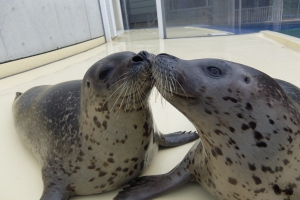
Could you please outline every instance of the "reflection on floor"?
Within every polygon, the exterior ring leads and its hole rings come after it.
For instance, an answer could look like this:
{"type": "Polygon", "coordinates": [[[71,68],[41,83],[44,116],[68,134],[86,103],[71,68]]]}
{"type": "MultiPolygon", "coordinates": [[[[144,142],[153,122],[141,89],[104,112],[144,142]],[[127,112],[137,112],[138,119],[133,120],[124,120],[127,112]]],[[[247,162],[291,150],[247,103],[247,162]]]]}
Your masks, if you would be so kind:
{"type": "MultiPolygon", "coordinates": [[[[152,53],[157,54],[165,52],[184,59],[211,58],[216,58],[225,59],[245,64],[258,69],[270,75],[270,76],[288,81],[300,87],[300,54],[282,46],[272,41],[265,38],[259,34],[222,36],[216,37],[204,37],[180,39],[172,39],[162,40],[158,38],[158,33],[157,29],[149,29],[147,30],[135,30],[126,32],[109,43],[75,56],[14,76],[0,80],[0,123],[1,129],[0,152],[2,152],[2,163],[0,167],[1,185],[0,199],[8,199],[12,200],[21,199],[39,199],[43,188],[40,172],[40,167],[37,161],[29,151],[21,142],[19,137],[14,130],[11,109],[12,102],[16,91],[23,92],[32,87],[39,85],[54,84],[65,81],[76,79],[81,79],[88,68],[94,63],[105,56],[115,52],[124,51],[131,51],[138,52],[142,50],[146,50],[152,53]]],[[[157,99],[153,96],[151,101],[157,125],[162,132],[166,133],[178,130],[194,130],[192,124],[187,120],[176,110],[169,104],[159,98],[157,99]]],[[[144,175],[165,173],[172,169],[181,159],[193,144],[188,144],[183,146],[170,149],[162,149],[155,158],[151,166],[145,171],[144,175]]],[[[196,184],[190,183],[173,192],[156,199],[172,199],[207,200],[214,199],[196,184]]],[[[111,199],[116,195],[118,191],[113,191],[108,193],[86,197],[75,197],[71,199],[111,199]]]]}

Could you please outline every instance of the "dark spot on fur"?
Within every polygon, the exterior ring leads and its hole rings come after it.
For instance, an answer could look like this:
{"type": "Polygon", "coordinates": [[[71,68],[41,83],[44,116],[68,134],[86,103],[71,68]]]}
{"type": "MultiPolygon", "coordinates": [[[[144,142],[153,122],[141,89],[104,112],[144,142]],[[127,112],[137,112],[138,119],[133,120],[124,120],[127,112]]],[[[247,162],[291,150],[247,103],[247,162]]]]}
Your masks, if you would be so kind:
{"type": "Polygon", "coordinates": [[[249,126],[245,124],[242,124],[241,128],[243,129],[241,130],[245,130],[249,129],[249,126]]]}
{"type": "Polygon", "coordinates": [[[97,117],[95,115],[93,119],[93,120],[96,126],[99,128],[101,127],[101,123],[99,122],[97,117]]]}
{"type": "Polygon", "coordinates": [[[249,121],[249,126],[254,130],[256,127],[256,123],[252,121],[250,123],[249,121]]]}
{"type": "Polygon", "coordinates": [[[128,168],[125,168],[121,171],[123,172],[127,172],[128,170],[128,168]]]}
{"type": "Polygon", "coordinates": [[[144,159],[140,164],[140,169],[141,171],[144,167],[144,159]]]}
{"type": "Polygon", "coordinates": [[[273,187],[273,190],[276,195],[280,195],[282,191],[276,183],[273,187]]]}
{"type": "Polygon", "coordinates": [[[244,118],[242,114],[240,112],[239,114],[238,112],[237,117],[242,119],[243,118],[244,118]]]}
{"type": "Polygon", "coordinates": [[[252,164],[248,163],[248,166],[251,171],[255,171],[256,169],[256,168],[255,164],[252,164]]]}
{"type": "Polygon", "coordinates": [[[267,148],[267,144],[264,142],[258,142],[257,141],[256,146],[265,148],[266,146],[267,148]]]}
{"type": "Polygon", "coordinates": [[[146,121],[143,126],[144,130],[143,136],[148,137],[150,136],[151,132],[149,129],[150,129],[149,125],[146,121]]]}
{"type": "Polygon", "coordinates": [[[144,146],[144,150],[147,150],[149,145],[149,143],[144,146]]]}
{"type": "Polygon", "coordinates": [[[92,178],[88,181],[91,182],[95,180],[95,178],[92,178]]]}
{"type": "Polygon", "coordinates": [[[137,129],[137,125],[134,125],[134,129],[137,129]]]}
{"type": "Polygon", "coordinates": [[[205,112],[210,115],[212,114],[212,112],[206,109],[204,109],[205,112]]]}
{"type": "Polygon", "coordinates": [[[98,175],[98,177],[102,177],[106,175],[107,173],[108,172],[100,171],[98,175]]]}
{"type": "Polygon", "coordinates": [[[232,97],[223,97],[223,100],[228,101],[229,100],[234,103],[237,103],[237,99],[236,99],[232,97]]]}
{"type": "Polygon", "coordinates": [[[233,163],[231,159],[227,157],[226,160],[226,165],[227,165],[231,166],[233,163]]]}
{"type": "Polygon", "coordinates": [[[236,185],[237,184],[237,180],[233,178],[229,177],[228,180],[229,183],[233,185],[236,185]]]}
{"type": "Polygon", "coordinates": [[[103,106],[101,102],[101,104],[98,104],[102,107],[100,108],[95,108],[96,113],[97,112],[101,112],[104,113],[104,111],[105,111],[109,112],[108,107],[108,102],[106,102],[103,106]]]}
{"type": "Polygon", "coordinates": [[[218,129],[214,130],[214,132],[218,135],[223,134],[222,131],[221,131],[218,129]]]}
{"type": "Polygon", "coordinates": [[[114,159],[113,158],[109,158],[106,160],[110,163],[114,163],[114,159]]]}
{"type": "Polygon", "coordinates": [[[290,163],[289,160],[285,159],[283,160],[284,164],[285,165],[286,165],[290,163]]]}
{"type": "Polygon", "coordinates": [[[229,127],[229,129],[233,134],[235,131],[236,130],[232,127],[229,127]]]}
{"type": "Polygon", "coordinates": [[[215,147],[215,150],[218,155],[222,156],[223,155],[222,151],[219,147],[215,147]]]}
{"type": "Polygon", "coordinates": [[[123,169],[121,167],[117,167],[115,171],[121,171],[123,169]]]}
{"type": "Polygon", "coordinates": [[[261,168],[264,173],[269,172],[272,174],[275,172],[270,168],[272,167],[262,166],[262,168],[261,168]]]}
{"type": "Polygon", "coordinates": [[[102,126],[105,131],[107,128],[107,122],[105,121],[103,121],[102,126]]]}
{"type": "Polygon", "coordinates": [[[92,147],[90,146],[89,145],[88,150],[92,150],[92,147]]]}
{"type": "Polygon", "coordinates": [[[247,103],[245,108],[250,111],[254,110],[253,109],[252,106],[249,102],[247,103]]]}
{"type": "Polygon", "coordinates": [[[255,133],[253,133],[256,140],[259,141],[263,139],[264,138],[260,132],[256,131],[253,132],[255,133]]]}
{"type": "Polygon", "coordinates": [[[262,183],[261,179],[258,177],[254,175],[252,177],[256,185],[258,185],[262,183]]]}
{"type": "Polygon", "coordinates": [[[275,122],[271,119],[269,119],[269,123],[273,125],[274,123],[275,122]]]}
{"type": "Polygon", "coordinates": [[[288,139],[289,143],[292,143],[293,140],[291,136],[290,135],[288,139]]]}

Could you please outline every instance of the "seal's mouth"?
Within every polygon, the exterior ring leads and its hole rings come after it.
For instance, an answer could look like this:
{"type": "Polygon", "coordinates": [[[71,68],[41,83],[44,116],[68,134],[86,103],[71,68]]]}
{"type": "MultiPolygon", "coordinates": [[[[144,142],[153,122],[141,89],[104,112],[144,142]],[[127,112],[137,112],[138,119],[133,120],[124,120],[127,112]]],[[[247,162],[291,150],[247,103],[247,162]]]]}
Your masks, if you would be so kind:
{"type": "Polygon", "coordinates": [[[174,96],[185,100],[197,100],[197,98],[195,98],[195,97],[184,94],[181,94],[169,91],[170,90],[165,90],[170,96],[174,96]]]}

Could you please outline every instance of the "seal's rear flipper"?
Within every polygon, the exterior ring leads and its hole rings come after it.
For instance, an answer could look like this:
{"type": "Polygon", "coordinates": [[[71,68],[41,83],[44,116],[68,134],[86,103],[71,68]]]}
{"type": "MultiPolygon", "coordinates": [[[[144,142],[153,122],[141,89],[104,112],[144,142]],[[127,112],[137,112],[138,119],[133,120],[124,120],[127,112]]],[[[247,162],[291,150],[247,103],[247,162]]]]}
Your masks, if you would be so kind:
{"type": "Polygon", "coordinates": [[[160,134],[159,137],[160,135],[159,145],[162,146],[166,147],[177,146],[185,144],[196,140],[200,137],[199,136],[197,132],[193,132],[180,131],[176,132],[167,134],[160,134]]]}
{"type": "Polygon", "coordinates": [[[20,92],[16,92],[15,99],[14,99],[15,101],[18,97],[22,95],[22,93],[20,92]]]}
{"type": "Polygon", "coordinates": [[[118,195],[113,200],[142,200],[151,199],[159,195],[175,189],[190,181],[191,179],[191,175],[187,166],[185,160],[182,162],[171,171],[168,173],[161,175],[150,176],[140,177],[129,183],[129,186],[120,191],[118,195]]]}

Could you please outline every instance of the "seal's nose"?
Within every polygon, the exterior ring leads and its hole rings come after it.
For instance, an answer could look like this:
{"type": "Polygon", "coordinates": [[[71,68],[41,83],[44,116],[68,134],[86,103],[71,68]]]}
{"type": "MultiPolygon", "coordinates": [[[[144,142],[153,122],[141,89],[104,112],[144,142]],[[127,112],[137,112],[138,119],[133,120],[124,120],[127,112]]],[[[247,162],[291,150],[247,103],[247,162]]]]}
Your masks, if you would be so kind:
{"type": "Polygon", "coordinates": [[[144,58],[138,55],[136,55],[132,57],[131,61],[135,63],[142,62],[144,61],[144,58]]]}
{"type": "Polygon", "coordinates": [[[144,59],[150,64],[152,59],[156,58],[155,57],[155,55],[147,52],[148,51],[141,51],[137,54],[142,57],[144,58],[142,59],[144,59]]]}

